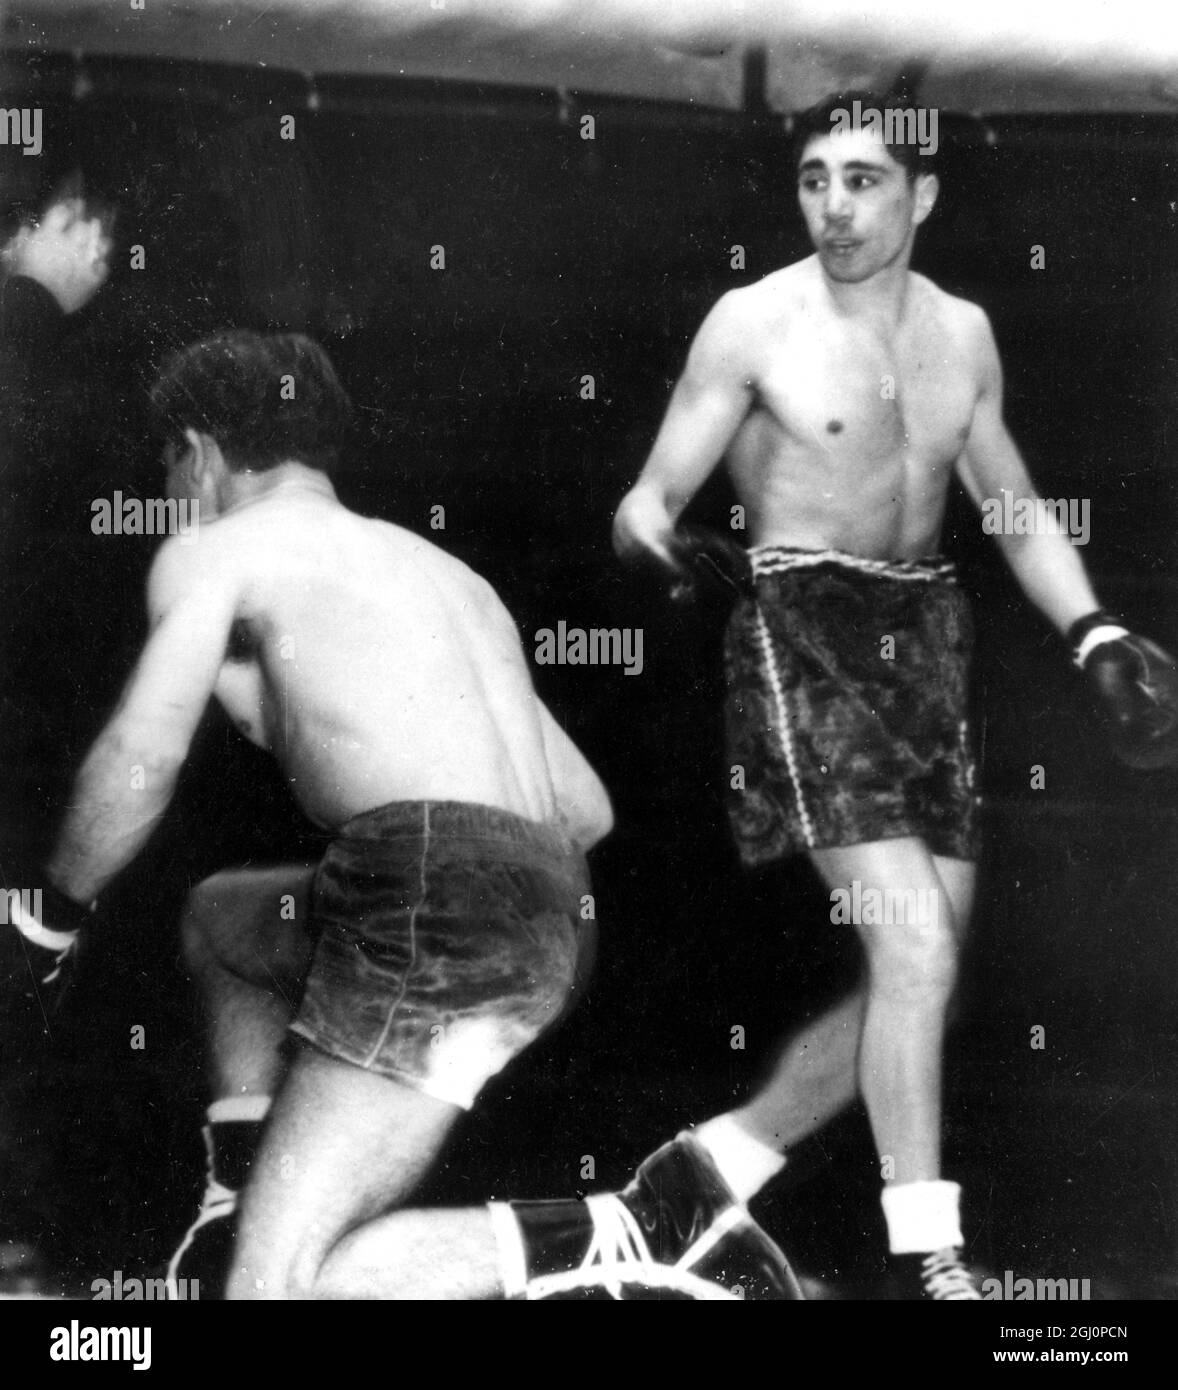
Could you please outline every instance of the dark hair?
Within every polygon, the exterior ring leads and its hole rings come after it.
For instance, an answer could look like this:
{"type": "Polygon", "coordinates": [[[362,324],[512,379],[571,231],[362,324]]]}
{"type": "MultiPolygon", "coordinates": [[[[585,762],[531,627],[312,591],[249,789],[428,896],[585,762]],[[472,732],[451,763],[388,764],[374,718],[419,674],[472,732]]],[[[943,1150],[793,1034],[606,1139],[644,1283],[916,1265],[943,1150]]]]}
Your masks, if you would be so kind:
{"type": "Polygon", "coordinates": [[[351,420],[352,405],[323,349],[306,335],[228,331],[194,343],[169,356],[151,389],[151,401],[170,443],[190,428],[214,438],[231,469],[262,471],[292,459],[327,472],[335,467],[351,420]]]}
{"type": "MultiPolygon", "coordinates": [[[[814,138],[829,135],[839,119],[849,119],[858,100],[861,111],[874,110],[882,114],[890,110],[908,112],[916,111],[917,107],[906,97],[893,92],[883,93],[861,90],[850,90],[829,95],[814,105],[792,116],[789,127],[794,171],[798,170],[807,143],[814,138]]],[[[903,166],[910,180],[922,173],[935,172],[935,155],[922,153],[914,141],[892,143],[884,140],[885,147],[894,159],[903,166]]]]}

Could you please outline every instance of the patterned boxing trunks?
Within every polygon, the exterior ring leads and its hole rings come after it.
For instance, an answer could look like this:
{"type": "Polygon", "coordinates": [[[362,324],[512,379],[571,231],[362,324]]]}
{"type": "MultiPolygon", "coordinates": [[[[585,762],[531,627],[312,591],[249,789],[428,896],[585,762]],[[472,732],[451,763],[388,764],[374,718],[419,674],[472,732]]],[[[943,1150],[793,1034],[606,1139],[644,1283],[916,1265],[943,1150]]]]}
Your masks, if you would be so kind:
{"type": "Polygon", "coordinates": [[[977,801],[967,719],[967,684],[973,637],[972,616],[948,560],[876,561],[844,553],[768,546],[750,550],[756,597],[743,597],[730,619],[724,648],[728,689],[725,714],[727,762],[743,769],[743,785],[729,791],[729,815],[743,865],[758,867],[797,852],[907,836],[921,836],[935,854],[970,860],[977,856],[977,801]]]}

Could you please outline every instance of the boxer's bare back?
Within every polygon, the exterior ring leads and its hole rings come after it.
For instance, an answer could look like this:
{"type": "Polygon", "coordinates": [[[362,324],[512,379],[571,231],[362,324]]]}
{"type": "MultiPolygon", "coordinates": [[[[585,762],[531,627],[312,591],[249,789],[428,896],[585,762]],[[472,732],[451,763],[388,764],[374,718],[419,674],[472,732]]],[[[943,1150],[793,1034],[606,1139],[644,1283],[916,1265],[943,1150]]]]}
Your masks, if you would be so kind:
{"type": "Polygon", "coordinates": [[[497,806],[541,823],[553,821],[570,774],[588,774],[575,749],[536,699],[516,628],[489,584],[439,548],[394,525],[356,515],[336,502],[328,483],[314,479],[279,485],[202,526],[196,546],[175,546],[154,587],[154,602],[165,610],[194,601],[206,609],[232,610],[231,636],[214,692],[242,733],[277,757],[303,810],[317,823],[332,829],[364,810],[402,800],[455,800],[497,806]]]}
{"type": "Polygon", "coordinates": [[[54,882],[79,902],[91,901],[140,850],[165,812],[208,700],[215,695],[246,736],[275,755],[300,806],[313,821],[332,832],[360,813],[398,801],[455,801],[490,806],[560,830],[584,853],[613,826],[609,796],[589,764],[535,694],[519,635],[493,590],[467,567],[409,531],[353,513],[340,504],[326,473],[293,459],[263,470],[231,469],[213,438],[187,429],[185,447],[170,446],[165,455],[168,494],[200,503],[196,535],[168,537],[155,558],[148,586],[151,633],[117,708],[85,758],[49,870],[54,882]]]}

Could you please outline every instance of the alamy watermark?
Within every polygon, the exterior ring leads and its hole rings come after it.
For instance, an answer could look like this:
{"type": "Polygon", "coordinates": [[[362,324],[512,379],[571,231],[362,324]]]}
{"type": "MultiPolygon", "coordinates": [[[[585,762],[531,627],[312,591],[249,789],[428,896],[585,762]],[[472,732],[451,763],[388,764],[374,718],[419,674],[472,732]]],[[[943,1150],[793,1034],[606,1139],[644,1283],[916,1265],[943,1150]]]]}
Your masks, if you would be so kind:
{"type": "Polygon", "coordinates": [[[917,145],[920,155],[930,156],[935,154],[939,145],[938,127],[939,115],[937,108],[921,107],[889,107],[882,111],[873,107],[864,108],[860,100],[855,99],[849,112],[844,108],[838,108],[831,112],[832,134],[845,134],[865,129],[887,145],[917,145]]]}
{"type": "Polygon", "coordinates": [[[622,665],[625,675],[639,675],[643,668],[643,629],[609,629],[568,627],[562,619],[555,628],[539,629],[535,635],[536,647],[534,659],[538,665],[622,665]]]}
{"type": "Polygon", "coordinates": [[[939,894],[937,889],[905,889],[865,887],[857,878],[849,888],[836,888],[831,891],[831,922],[835,924],[936,926],[939,922],[939,894]]]}
{"type": "Polygon", "coordinates": [[[22,153],[27,156],[39,156],[42,151],[42,110],[38,108],[0,108],[0,145],[23,146],[22,153]]]}
{"type": "Polygon", "coordinates": [[[200,1301],[199,1280],[183,1278],[124,1278],[122,1270],[114,1270],[112,1279],[100,1278],[94,1279],[90,1285],[93,1301],[200,1301]]]}
{"type": "Polygon", "coordinates": [[[182,544],[191,544],[196,540],[199,527],[199,500],[126,497],[116,490],[112,498],[97,498],[91,504],[91,531],[97,535],[178,535],[182,544]]]}
{"type": "Polygon", "coordinates": [[[42,922],[42,889],[0,889],[0,925],[21,925],[31,921],[42,922]]]}
{"type": "Polygon", "coordinates": [[[106,1326],[98,1327],[81,1324],[79,1319],[72,1319],[68,1326],[58,1326],[51,1329],[49,1355],[52,1361],[130,1361],[134,1370],[148,1370],[152,1363],[151,1345],[152,1331],[150,1327],[124,1327],[106,1326]]]}
{"type": "Polygon", "coordinates": [[[1012,1270],[1005,1270],[1002,1278],[991,1276],[981,1280],[982,1297],[986,1300],[1019,1301],[1089,1301],[1091,1297],[1091,1279],[1062,1279],[1016,1277],[1012,1270]]]}
{"type": "Polygon", "coordinates": [[[1002,489],[1001,498],[987,498],[982,504],[982,529],[985,534],[1024,535],[1068,535],[1075,545],[1087,545],[1090,533],[1090,499],[1045,499],[1037,496],[1015,497],[1012,489],[1002,489]]]}

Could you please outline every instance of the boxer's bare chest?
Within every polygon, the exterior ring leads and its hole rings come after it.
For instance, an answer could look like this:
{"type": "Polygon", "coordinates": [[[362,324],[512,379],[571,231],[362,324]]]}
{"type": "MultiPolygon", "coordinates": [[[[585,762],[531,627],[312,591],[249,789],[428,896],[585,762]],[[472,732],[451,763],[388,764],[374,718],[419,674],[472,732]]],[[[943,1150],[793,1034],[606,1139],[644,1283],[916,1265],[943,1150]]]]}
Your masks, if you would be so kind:
{"type": "Polygon", "coordinates": [[[923,306],[903,327],[888,331],[875,324],[795,308],[767,321],[755,344],[751,408],[729,452],[729,464],[738,490],[770,507],[875,509],[885,494],[890,506],[936,508],[943,499],[950,472],[967,439],[977,395],[976,373],[967,348],[950,317],[923,306]]]}

